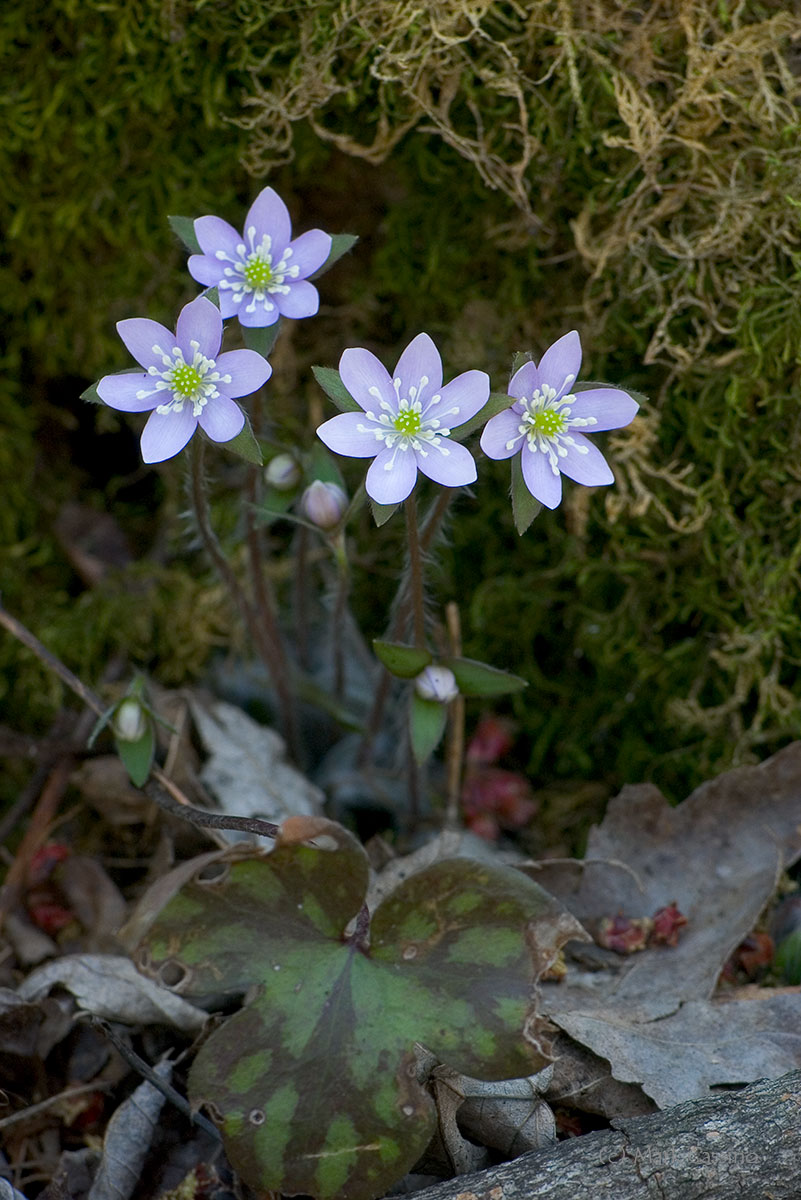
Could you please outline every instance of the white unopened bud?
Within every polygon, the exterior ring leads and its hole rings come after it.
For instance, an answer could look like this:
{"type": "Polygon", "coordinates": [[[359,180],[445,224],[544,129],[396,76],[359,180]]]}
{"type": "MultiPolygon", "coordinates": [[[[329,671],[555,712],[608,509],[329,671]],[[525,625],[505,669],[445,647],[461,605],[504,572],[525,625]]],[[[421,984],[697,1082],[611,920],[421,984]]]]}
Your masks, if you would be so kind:
{"type": "Polygon", "coordinates": [[[289,491],[299,483],[301,476],[300,466],[292,455],[287,453],[281,453],[272,458],[265,468],[265,479],[268,484],[279,491],[289,491]]]}
{"type": "Polygon", "coordinates": [[[435,701],[444,704],[448,703],[458,696],[459,691],[454,674],[450,669],[441,666],[429,665],[415,678],[415,688],[417,695],[426,700],[435,701]]]}
{"type": "Polygon", "coordinates": [[[113,729],[115,734],[121,741],[136,742],[143,736],[147,728],[147,716],[139,700],[129,696],[121,702],[117,708],[113,720],[113,729]]]}
{"type": "Polygon", "coordinates": [[[346,510],[348,503],[347,495],[337,484],[315,480],[304,492],[301,501],[301,510],[308,519],[323,530],[333,529],[339,524],[346,510]]]}

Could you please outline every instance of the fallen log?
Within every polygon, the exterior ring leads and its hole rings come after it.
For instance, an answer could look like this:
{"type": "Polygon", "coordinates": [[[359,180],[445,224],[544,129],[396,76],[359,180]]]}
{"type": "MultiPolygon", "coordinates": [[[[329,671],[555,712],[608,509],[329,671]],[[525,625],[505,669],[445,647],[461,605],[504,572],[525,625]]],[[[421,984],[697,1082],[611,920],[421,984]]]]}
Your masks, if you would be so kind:
{"type": "Polygon", "coordinates": [[[743,1089],[685,1103],[652,1115],[614,1119],[611,1129],[587,1134],[475,1174],[461,1176],[415,1193],[415,1200],[603,1200],[759,1200],[797,1200],[801,1195],[801,1071],[797,1070],[777,1079],[759,1081],[743,1089]]]}

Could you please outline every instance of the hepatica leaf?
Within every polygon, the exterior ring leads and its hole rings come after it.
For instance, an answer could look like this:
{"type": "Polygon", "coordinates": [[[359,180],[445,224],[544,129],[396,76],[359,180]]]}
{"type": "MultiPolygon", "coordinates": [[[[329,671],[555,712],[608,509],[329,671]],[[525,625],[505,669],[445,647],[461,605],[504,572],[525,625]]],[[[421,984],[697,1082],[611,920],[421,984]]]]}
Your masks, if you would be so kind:
{"type": "Polygon", "coordinates": [[[375,910],[369,930],[364,900],[368,865],[361,845],[337,824],[319,819],[293,818],[284,824],[274,852],[264,855],[236,848],[206,857],[158,916],[137,951],[138,966],[187,997],[250,990],[247,1005],[207,1038],[188,1077],[193,1106],[205,1105],[222,1132],[230,1161],[251,1188],[342,1200],[372,1200],[407,1172],[425,1148],[436,1126],[434,1103],[417,1079],[415,1041],[458,1070],[488,1080],[529,1074],[541,1064],[530,1033],[534,979],[579,927],[538,885],[513,869],[462,859],[445,860],[408,878],[375,910]]]}

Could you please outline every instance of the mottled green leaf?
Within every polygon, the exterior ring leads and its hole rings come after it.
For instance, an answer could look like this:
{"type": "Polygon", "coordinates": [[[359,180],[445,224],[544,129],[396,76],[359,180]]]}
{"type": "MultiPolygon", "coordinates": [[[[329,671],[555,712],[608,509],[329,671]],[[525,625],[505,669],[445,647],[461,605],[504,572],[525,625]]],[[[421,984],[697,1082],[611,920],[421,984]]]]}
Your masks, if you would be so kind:
{"type": "Polygon", "coordinates": [[[192,254],[201,254],[203,253],[196,236],[194,228],[194,219],[182,216],[174,215],[176,216],[168,216],[168,222],[173,231],[178,237],[186,248],[192,254]]]}
{"type": "Polygon", "coordinates": [[[312,371],[318,383],[328,396],[341,411],[361,411],[360,407],[347,390],[342,382],[339,372],[334,368],[313,366],[312,371]]]}
{"type": "Polygon", "coordinates": [[[523,478],[520,454],[516,454],[512,459],[511,468],[511,494],[514,523],[519,536],[525,532],[542,509],[542,504],[534,498],[528,489],[523,478]]]}
{"type": "Polygon", "coordinates": [[[398,678],[411,679],[415,677],[427,666],[433,661],[433,655],[426,649],[408,645],[374,639],[373,648],[378,658],[389,671],[398,678]]]}
{"type": "MultiPolygon", "coordinates": [[[[460,1071],[490,1080],[528,1074],[541,1063],[532,1035],[532,990],[537,976],[579,927],[539,886],[515,870],[462,859],[443,861],[410,877],[376,909],[370,931],[364,901],[368,864],[361,846],[341,826],[319,819],[293,818],[286,822],[272,854],[236,848],[204,856],[187,881],[187,864],[180,867],[182,888],[160,880],[160,895],[172,896],[141,942],[136,958],[140,968],[188,998],[248,992],[249,1003],[206,1039],[189,1073],[189,1094],[193,1106],[205,1106],[222,1131],[230,1163],[259,1195],[272,1190],[333,1200],[372,1200],[401,1178],[424,1150],[437,1125],[433,1101],[417,1077],[416,1041],[460,1071]]],[[[143,929],[152,921],[153,900],[145,896],[143,929]]]]}
{"type": "Polygon", "coordinates": [[[502,671],[489,665],[470,659],[458,657],[447,657],[440,660],[442,665],[449,668],[453,673],[460,692],[467,696],[494,696],[522,690],[528,685],[526,680],[514,674],[502,671]]]}
{"type": "Polygon", "coordinates": [[[447,718],[447,706],[440,702],[422,698],[413,691],[410,707],[410,737],[413,754],[416,762],[421,765],[428,759],[441,740],[445,729],[447,718]]]}

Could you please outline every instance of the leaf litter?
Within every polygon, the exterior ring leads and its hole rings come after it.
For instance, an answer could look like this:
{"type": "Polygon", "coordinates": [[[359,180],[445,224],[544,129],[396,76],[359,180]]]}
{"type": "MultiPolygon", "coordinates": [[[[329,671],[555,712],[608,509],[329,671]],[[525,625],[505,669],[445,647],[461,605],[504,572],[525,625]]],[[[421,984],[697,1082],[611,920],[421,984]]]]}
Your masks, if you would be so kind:
{"type": "MultiPolygon", "coordinates": [[[[501,851],[468,835],[443,834],[376,876],[358,842],[341,827],[318,817],[312,791],[292,785],[282,840],[271,854],[241,843],[183,862],[140,899],[112,953],[69,952],[70,941],[55,933],[45,962],[20,980],[25,961],[9,941],[5,956],[21,968],[3,975],[1,1035],[8,1063],[0,1083],[7,1088],[17,1067],[41,1079],[74,1036],[82,1011],[129,1029],[151,1060],[205,1031],[187,1080],[194,1108],[204,1102],[223,1133],[232,1165],[247,1181],[325,1196],[372,1197],[431,1154],[440,1158],[440,1170],[475,1169],[491,1154],[509,1157],[550,1142],[556,1128],[570,1127],[569,1111],[595,1113],[607,1120],[714,1094],[714,1089],[781,1075],[801,1064],[801,988],[720,986],[721,973],[732,953],[760,923],[784,873],[801,857],[801,742],[761,764],[727,772],[672,808],[651,785],[625,788],[591,834],[584,862],[503,863],[501,851]],[[625,955],[579,940],[610,922],[650,920],[661,911],[673,914],[662,944],[647,936],[643,950],[625,955]],[[513,950],[501,911],[512,905],[518,948],[513,950]],[[565,968],[551,971],[531,990],[564,943],[565,968]],[[245,1004],[220,1026],[205,1009],[230,1009],[245,1004]],[[145,977],[120,951],[137,945],[145,977]],[[370,920],[360,915],[368,883],[370,920]]],[[[83,946],[115,937],[99,889],[87,878],[83,946]]],[[[212,1171],[209,1145],[187,1124],[181,1169],[187,1179],[212,1171]]],[[[58,1170],[101,1186],[96,1154],[65,1150],[58,1170]]],[[[122,1197],[135,1146],[121,1152],[109,1194],[122,1197]]],[[[81,871],[73,866],[60,883],[68,903],[81,908],[81,871]]],[[[18,1087],[11,1102],[21,1126],[36,1106],[34,1092],[18,1087]]],[[[229,763],[224,805],[235,809],[235,764],[229,763]]],[[[149,1136],[158,1144],[165,1115],[153,1118],[149,1136]]],[[[109,890],[115,921],[128,903],[109,890]]],[[[90,1188],[76,1183],[70,1194],[85,1198],[90,1188]]],[[[12,1163],[22,1142],[9,1139],[12,1163]]]]}

